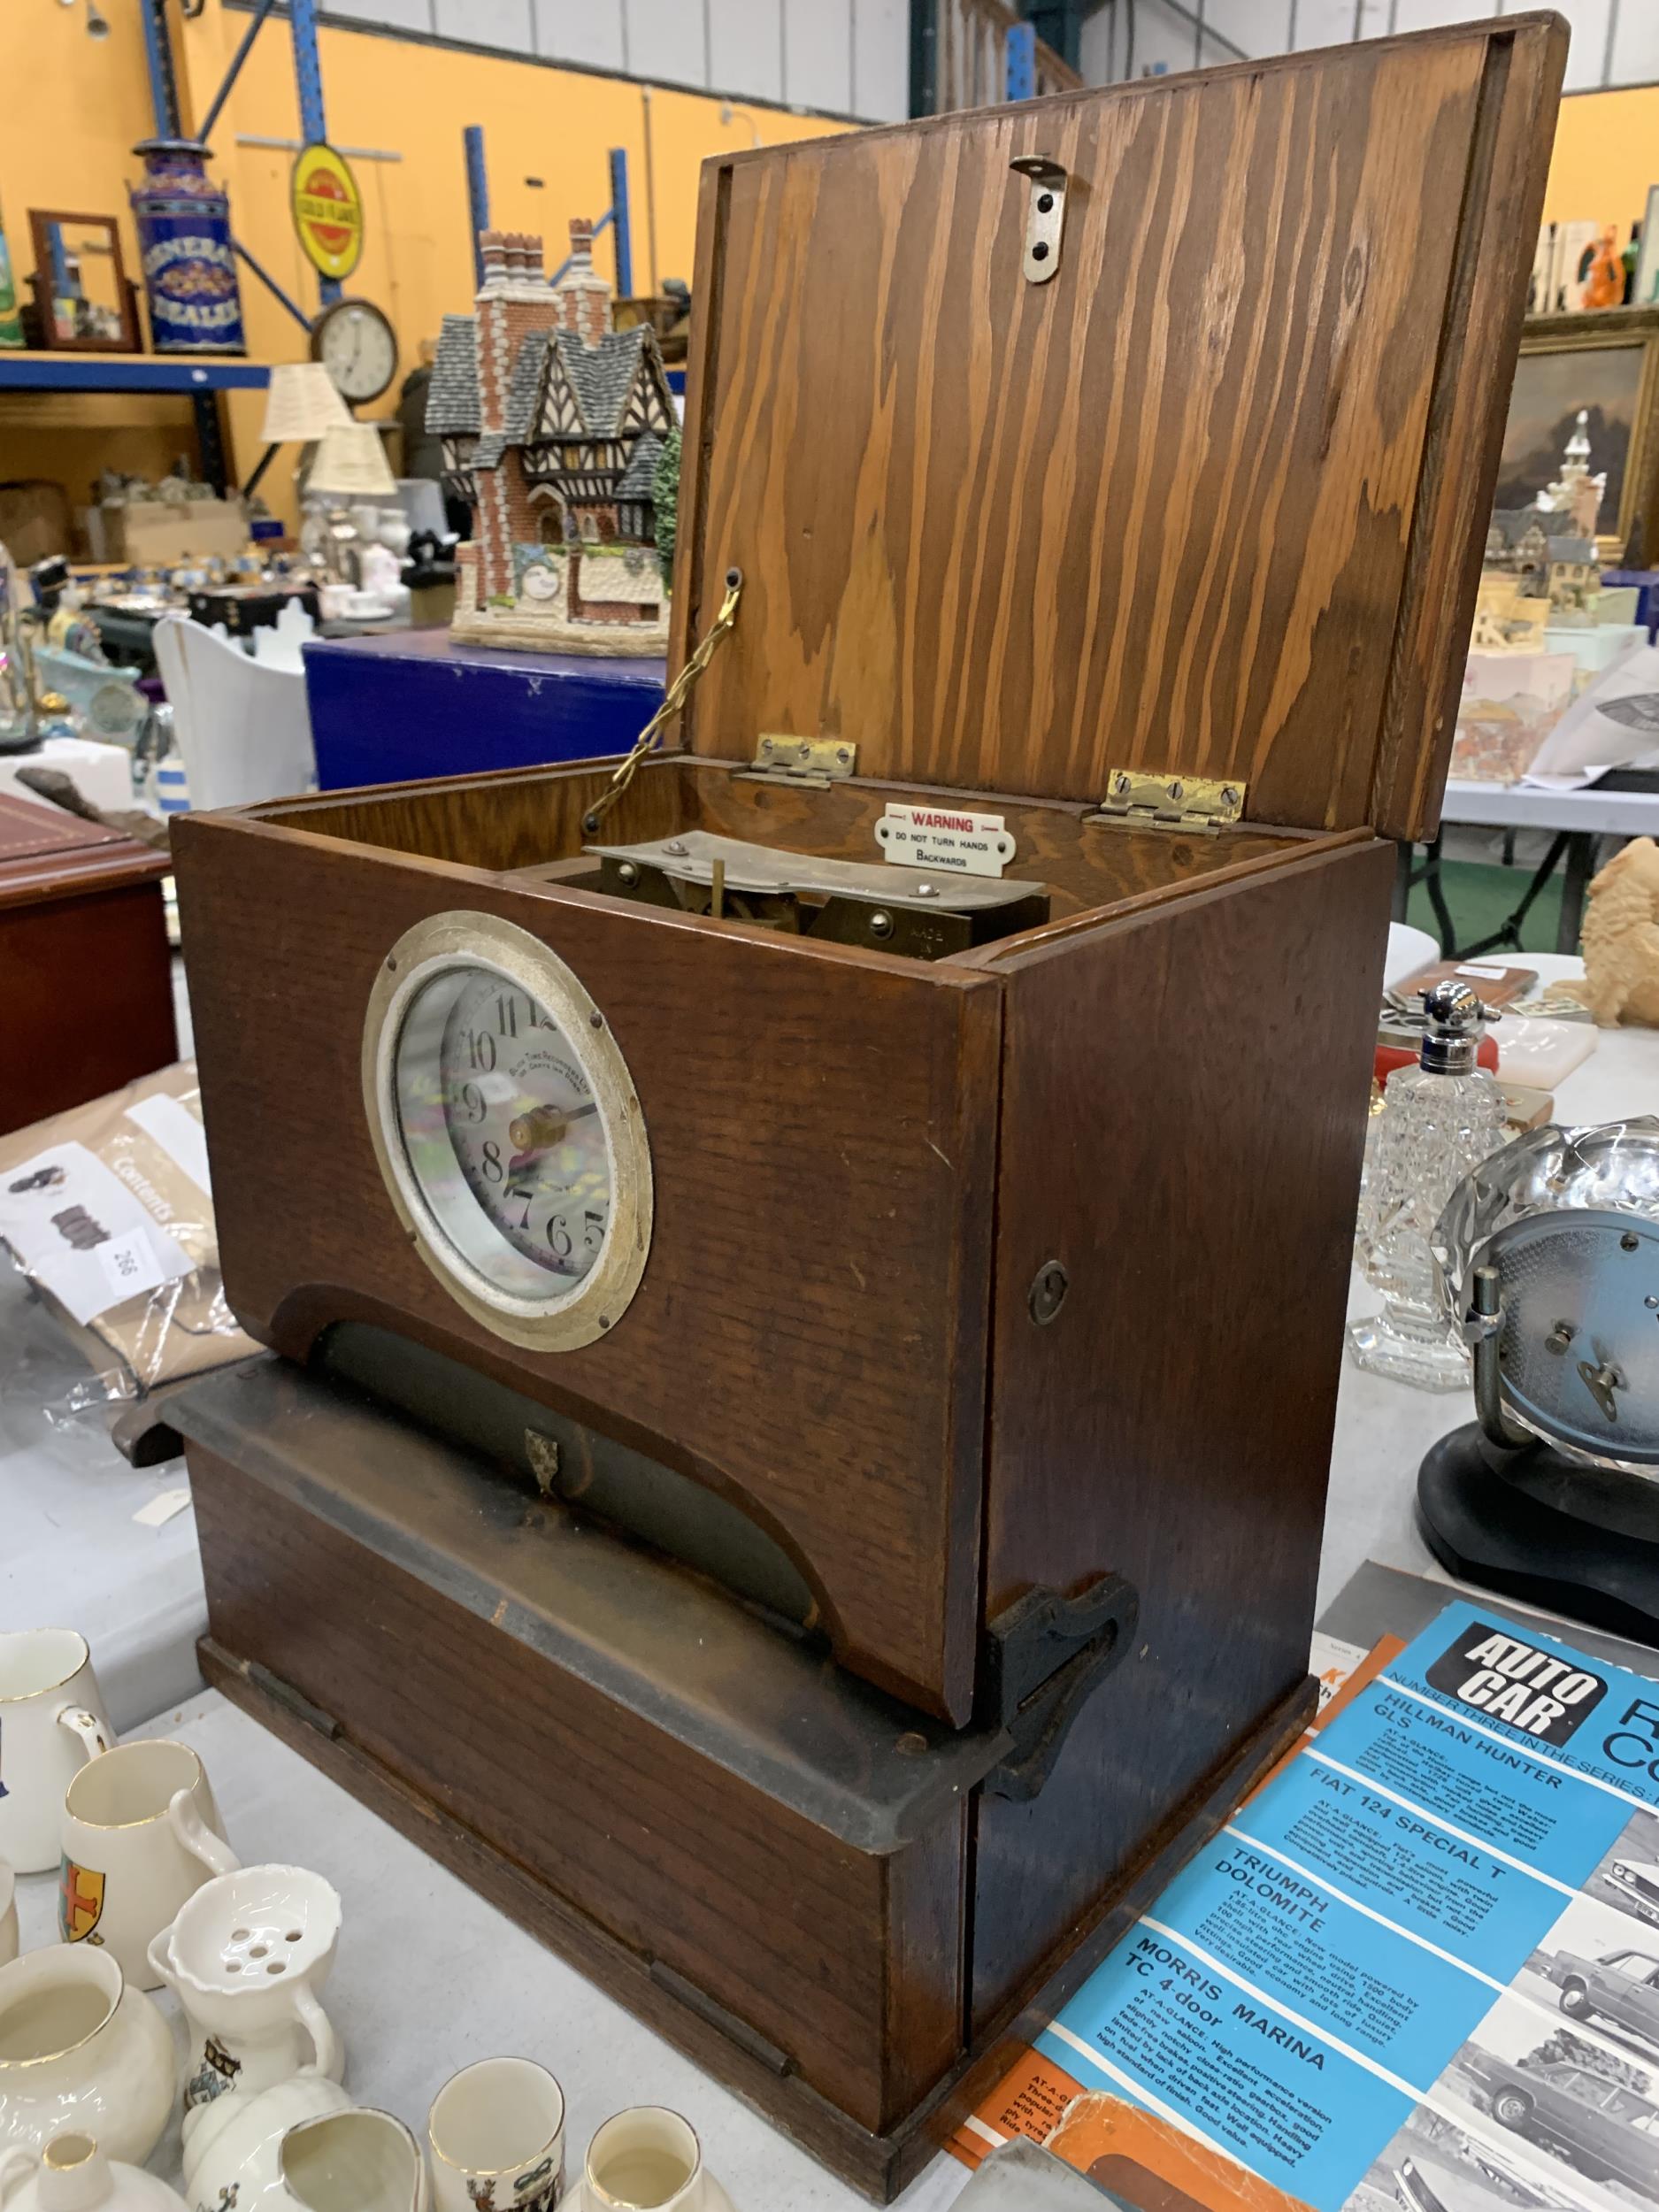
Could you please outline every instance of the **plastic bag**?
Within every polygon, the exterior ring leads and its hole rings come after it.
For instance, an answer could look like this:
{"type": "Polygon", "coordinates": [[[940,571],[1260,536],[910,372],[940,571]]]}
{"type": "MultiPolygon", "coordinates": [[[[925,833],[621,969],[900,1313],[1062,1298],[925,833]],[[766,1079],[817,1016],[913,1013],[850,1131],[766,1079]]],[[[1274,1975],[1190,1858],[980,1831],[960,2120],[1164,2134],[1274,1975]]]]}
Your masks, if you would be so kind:
{"type": "Polygon", "coordinates": [[[254,1355],[260,1348],[238,1325],[224,1298],[195,1062],[184,1062],[157,1071],[111,1094],[0,1138],[0,1236],[27,1278],[81,1348],[97,1379],[76,1395],[81,1410],[254,1355]]]}

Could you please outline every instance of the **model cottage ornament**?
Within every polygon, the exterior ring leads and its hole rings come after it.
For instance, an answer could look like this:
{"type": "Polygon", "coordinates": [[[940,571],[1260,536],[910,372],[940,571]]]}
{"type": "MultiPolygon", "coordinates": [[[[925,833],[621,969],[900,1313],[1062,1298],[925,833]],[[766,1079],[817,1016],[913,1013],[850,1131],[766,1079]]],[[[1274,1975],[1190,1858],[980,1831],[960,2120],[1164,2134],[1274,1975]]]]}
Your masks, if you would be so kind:
{"type": "Polygon", "coordinates": [[[611,290],[592,265],[590,224],[573,219],[570,259],[553,283],[543,275],[541,240],[522,233],[480,233],[484,274],[474,316],[444,318],[428,404],[427,427],[443,442],[447,488],[474,507],[473,541],[459,549],[453,635],[475,642],[526,644],[610,656],[663,654],[668,642],[667,586],[657,548],[658,495],[667,488],[659,465],[678,419],[654,334],[648,326],[611,330],[611,290]]]}

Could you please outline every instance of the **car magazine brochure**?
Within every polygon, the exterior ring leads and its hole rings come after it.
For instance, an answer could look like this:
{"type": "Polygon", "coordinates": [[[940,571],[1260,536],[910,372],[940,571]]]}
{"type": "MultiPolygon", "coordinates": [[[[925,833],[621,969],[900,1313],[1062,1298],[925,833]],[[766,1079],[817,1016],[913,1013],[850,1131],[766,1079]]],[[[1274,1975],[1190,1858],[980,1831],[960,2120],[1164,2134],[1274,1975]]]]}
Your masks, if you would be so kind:
{"type": "Polygon", "coordinates": [[[1409,1645],[1381,1643],[1352,1672],[1294,1751],[1130,1931],[952,2141],[969,2165],[1015,2131],[1045,2142],[1137,2212],[1511,2212],[1517,2206],[1609,2212],[1659,2203],[1659,1684],[1461,1600],[1409,1645]]]}

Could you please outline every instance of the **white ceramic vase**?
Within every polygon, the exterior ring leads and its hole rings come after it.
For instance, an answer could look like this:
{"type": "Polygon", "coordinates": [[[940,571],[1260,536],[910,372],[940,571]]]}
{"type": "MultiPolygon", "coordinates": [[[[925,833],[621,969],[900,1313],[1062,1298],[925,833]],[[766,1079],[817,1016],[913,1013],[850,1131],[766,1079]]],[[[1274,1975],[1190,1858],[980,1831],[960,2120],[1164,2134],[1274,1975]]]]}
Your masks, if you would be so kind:
{"type": "Polygon", "coordinates": [[[187,2122],[183,2166],[187,2193],[204,2212],[430,2212],[429,2185],[424,2157],[406,2125],[388,2114],[352,2108],[343,2090],[319,2075],[296,2078],[256,2095],[227,2097],[192,2114],[187,2122]]]}
{"type": "Polygon", "coordinates": [[[276,2212],[289,2202],[281,2176],[280,2156],[283,2138],[297,2124],[348,2111],[351,2101],[341,2086],[319,2075],[301,2076],[257,2093],[225,2097],[186,2113],[182,2159],[183,2185],[191,2204],[210,2212],[234,2202],[237,2212],[276,2212]]]}
{"type": "Polygon", "coordinates": [[[344,2054],[316,1994],[333,1966],[341,1921],[340,1897],[322,1878],[303,1869],[269,1863],[235,1870],[211,1878],[187,1900],[172,1924],[149,1947],[150,1965],[178,1994],[188,2017],[192,2047],[184,2094],[187,2114],[234,2089],[243,2093],[265,2090],[303,2072],[339,2079],[344,2054]]]}
{"type": "Polygon", "coordinates": [[[141,2165],[158,2141],[173,2109],[176,2077],[173,2038],[157,2006],[142,1993],[127,1986],[114,1957],[85,1946],[38,1950],[0,1968],[0,2143],[40,2152],[53,2135],[73,2129],[92,2139],[108,2158],[141,2165]]]}
{"type": "Polygon", "coordinates": [[[40,2154],[21,2148],[0,2152],[0,2207],[6,2212],[188,2212],[183,2199],[163,2181],[134,2164],[107,2160],[89,2136],[74,2131],[54,2135],[40,2154]]]}

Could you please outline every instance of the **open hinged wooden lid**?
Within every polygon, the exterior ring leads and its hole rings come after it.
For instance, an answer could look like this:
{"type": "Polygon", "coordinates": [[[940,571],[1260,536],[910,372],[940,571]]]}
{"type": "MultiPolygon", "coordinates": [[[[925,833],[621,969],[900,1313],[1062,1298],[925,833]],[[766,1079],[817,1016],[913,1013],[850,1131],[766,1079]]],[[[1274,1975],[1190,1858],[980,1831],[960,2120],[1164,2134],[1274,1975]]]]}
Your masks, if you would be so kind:
{"type": "Polygon", "coordinates": [[[1244,780],[1250,820],[1425,835],[1437,818],[1567,43],[1560,18],[1542,13],[1048,99],[718,159],[704,165],[676,590],[675,664],[717,614],[728,566],[745,575],[740,613],[682,717],[682,741],[701,754],[749,757],[764,733],[853,741],[860,777],[1098,803],[1117,768],[1244,780]],[[1025,274],[1028,223],[1043,185],[1010,165],[1033,156],[1066,171],[1064,232],[1044,281],[1025,274]]]}

